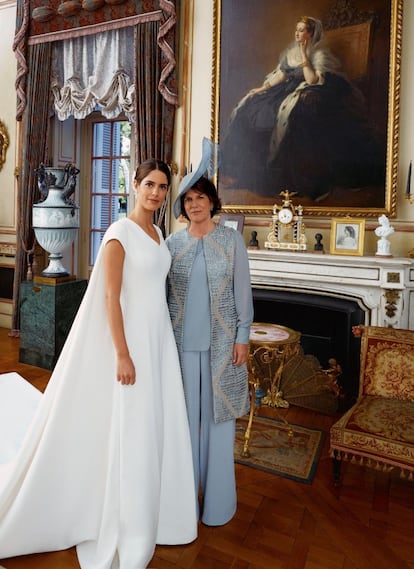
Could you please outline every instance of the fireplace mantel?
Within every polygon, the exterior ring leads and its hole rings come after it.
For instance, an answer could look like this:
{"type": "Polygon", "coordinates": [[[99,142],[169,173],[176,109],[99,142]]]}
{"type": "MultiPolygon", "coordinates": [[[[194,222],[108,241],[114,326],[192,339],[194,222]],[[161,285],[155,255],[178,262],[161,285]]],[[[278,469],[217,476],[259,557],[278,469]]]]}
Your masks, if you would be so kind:
{"type": "Polygon", "coordinates": [[[361,256],[363,257],[308,253],[261,250],[248,250],[252,288],[274,289],[350,299],[358,303],[365,313],[365,324],[401,328],[414,329],[414,260],[407,258],[361,256]]]}

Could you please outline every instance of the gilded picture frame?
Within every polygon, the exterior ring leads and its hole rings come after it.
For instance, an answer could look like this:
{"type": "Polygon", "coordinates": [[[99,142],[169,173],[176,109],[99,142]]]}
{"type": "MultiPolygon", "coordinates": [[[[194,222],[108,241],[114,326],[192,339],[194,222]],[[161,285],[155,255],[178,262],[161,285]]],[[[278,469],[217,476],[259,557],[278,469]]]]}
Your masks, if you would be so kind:
{"type": "Polygon", "coordinates": [[[244,215],[238,214],[221,214],[219,218],[219,224],[229,227],[233,228],[243,234],[244,220],[244,215]]]}
{"type": "Polygon", "coordinates": [[[6,160],[6,152],[9,145],[9,139],[6,127],[2,121],[0,121],[0,171],[1,171],[6,160]]]}
{"type": "MultiPolygon", "coordinates": [[[[280,191],[297,191],[296,202],[304,207],[304,216],[339,217],[347,215],[358,217],[377,217],[382,214],[395,218],[398,174],[398,159],[403,0],[367,0],[359,10],[359,0],[263,0],[253,5],[250,0],[214,0],[212,116],[212,137],[223,150],[216,181],[225,214],[270,215],[274,204],[280,201],[280,191]],[[327,152],[320,160],[326,162],[326,173],[322,164],[322,183],[313,182],[312,193],[301,193],[294,184],[290,187],[284,182],[289,177],[269,178],[270,184],[263,193],[259,182],[254,190],[244,181],[249,176],[242,176],[236,181],[228,172],[232,161],[226,148],[232,148],[236,174],[249,167],[261,153],[253,137],[250,148],[243,147],[242,140],[249,141],[249,136],[238,136],[229,144],[231,126],[247,95],[253,89],[264,85],[266,76],[272,71],[286,45],[293,40],[296,23],[304,14],[309,14],[323,23],[324,34],[321,45],[332,52],[335,45],[335,58],[342,62],[342,67],[353,92],[361,94],[364,103],[362,115],[375,131],[378,151],[374,169],[366,167],[366,173],[375,172],[375,180],[365,180],[364,174],[342,187],[333,179],[341,172],[357,172],[358,168],[344,162],[338,169],[336,161],[329,159],[329,137],[326,144],[327,152]]],[[[288,165],[293,174],[310,158],[304,147],[296,153],[292,145],[281,163],[283,168],[288,165]]],[[[360,138],[356,129],[353,134],[357,139],[349,146],[355,149],[355,155],[369,155],[357,150],[368,129],[364,127],[364,135],[360,138]]],[[[335,132],[335,114],[329,119],[327,132],[335,132]]],[[[312,136],[316,142],[321,138],[317,120],[312,136]]],[[[342,137],[339,133],[337,138],[332,137],[332,146],[342,137]]]]}
{"type": "Polygon", "coordinates": [[[341,218],[333,218],[331,222],[330,243],[330,253],[338,255],[350,255],[363,256],[364,243],[365,219],[346,217],[341,218]]]}

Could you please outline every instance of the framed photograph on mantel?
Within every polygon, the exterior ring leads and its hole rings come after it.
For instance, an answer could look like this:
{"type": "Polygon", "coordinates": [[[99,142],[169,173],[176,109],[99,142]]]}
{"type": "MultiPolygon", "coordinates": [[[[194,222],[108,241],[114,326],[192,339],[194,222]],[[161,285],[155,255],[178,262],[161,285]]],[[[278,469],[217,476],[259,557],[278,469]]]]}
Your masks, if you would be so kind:
{"type": "Polygon", "coordinates": [[[399,107],[403,0],[281,0],[215,0],[212,138],[220,143],[221,161],[217,177],[217,185],[225,214],[269,215],[281,191],[297,192],[296,201],[303,206],[305,215],[340,217],[347,214],[358,217],[395,216],[398,167],[399,107]]]}
{"type": "Polygon", "coordinates": [[[347,217],[333,219],[331,223],[330,246],[330,254],[349,255],[363,256],[364,241],[365,219],[347,217]]]}
{"type": "Polygon", "coordinates": [[[244,220],[244,216],[240,214],[236,215],[226,214],[221,214],[218,222],[222,225],[233,228],[241,233],[243,233],[244,220]]]}

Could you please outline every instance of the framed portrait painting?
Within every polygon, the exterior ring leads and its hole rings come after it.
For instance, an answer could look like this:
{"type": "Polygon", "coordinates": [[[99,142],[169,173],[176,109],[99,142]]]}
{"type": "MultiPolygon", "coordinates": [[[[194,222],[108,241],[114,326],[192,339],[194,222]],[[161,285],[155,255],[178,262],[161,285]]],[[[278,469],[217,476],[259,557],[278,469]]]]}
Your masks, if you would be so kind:
{"type": "Polygon", "coordinates": [[[236,215],[237,214],[221,214],[218,222],[222,225],[233,228],[241,233],[243,233],[244,220],[244,216],[240,214],[236,215]]]}
{"type": "Polygon", "coordinates": [[[345,217],[346,218],[334,218],[331,223],[330,248],[330,254],[351,255],[363,256],[365,222],[365,219],[345,217]]]}
{"type": "Polygon", "coordinates": [[[398,160],[400,63],[401,59],[402,0],[259,0],[215,0],[212,138],[220,143],[221,155],[217,184],[224,212],[232,214],[270,214],[282,191],[296,192],[295,203],[303,206],[305,215],[375,217],[381,214],[395,217],[398,160]]]}

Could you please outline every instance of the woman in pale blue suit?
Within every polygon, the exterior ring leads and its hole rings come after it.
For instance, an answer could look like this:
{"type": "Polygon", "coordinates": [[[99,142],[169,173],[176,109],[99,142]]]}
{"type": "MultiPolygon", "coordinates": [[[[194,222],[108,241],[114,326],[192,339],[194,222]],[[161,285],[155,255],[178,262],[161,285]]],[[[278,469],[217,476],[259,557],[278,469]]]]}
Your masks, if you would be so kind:
{"type": "Polygon", "coordinates": [[[168,303],[181,362],[192,445],[196,490],[200,495],[199,517],[204,524],[214,526],[226,524],[234,515],[237,507],[234,460],[235,419],[247,413],[249,406],[247,371],[246,366],[250,328],[253,318],[253,307],[247,251],[241,234],[234,229],[215,224],[212,219],[221,206],[214,184],[205,175],[213,148],[211,141],[203,139],[203,159],[197,170],[184,177],[180,185],[178,197],[174,205],[174,212],[177,218],[181,213],[189,222],[187,228],[171,235],[166,241],[173,258],[169,276],[168,303]]]}

